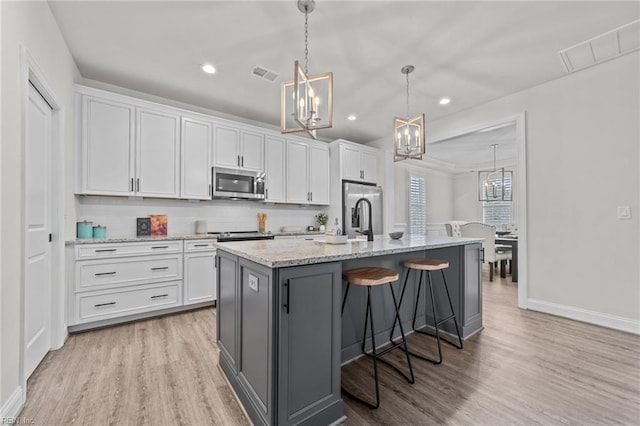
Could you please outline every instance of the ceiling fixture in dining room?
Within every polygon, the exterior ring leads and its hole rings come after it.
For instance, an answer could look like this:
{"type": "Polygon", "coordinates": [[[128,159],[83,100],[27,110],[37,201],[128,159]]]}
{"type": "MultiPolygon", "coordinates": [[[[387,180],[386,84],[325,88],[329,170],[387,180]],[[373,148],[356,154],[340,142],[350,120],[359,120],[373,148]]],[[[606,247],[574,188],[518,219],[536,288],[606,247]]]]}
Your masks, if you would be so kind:
{"type": "Polygon", "coordinates": [[[496,149],[499,144],[492,144],[493,150],[493,170],[487,171],[478,171],[478,187],[479,201],[512,201],[512,183],[513,171],[507,171],[503,168],[497,168],[496,163],[496,149]]]}
{"type": "Polygon", "coordinates": [[[412,65],[406,65],[400,70],[406,77],[406,118],[394,117],[393,126],[394,137],[393,141],[394,147],[394,161],[399,161],[412,158],[415,159],[422,159],[422,155],[425,153],[424,130],[425,115],[422,113],[412,118],[408,118],[410,113],[409,90],[409,75],[416,68],[412,65]]]}
{"type": "Polygon", "coordinates": [[[281,133],[287,133],[305,131],[315,139],[317,129],[332,128],[333,104],[333,76],[332,72],[310,75],[308,71],[308,58],[309,54],[308,43],[308,16],[315,8],[315,0],[298,0],[297,7],[305,16],[305,52],[304,69],[296,59],[294,63],[294,79],[283,83],[281,93],[281,133]]]}

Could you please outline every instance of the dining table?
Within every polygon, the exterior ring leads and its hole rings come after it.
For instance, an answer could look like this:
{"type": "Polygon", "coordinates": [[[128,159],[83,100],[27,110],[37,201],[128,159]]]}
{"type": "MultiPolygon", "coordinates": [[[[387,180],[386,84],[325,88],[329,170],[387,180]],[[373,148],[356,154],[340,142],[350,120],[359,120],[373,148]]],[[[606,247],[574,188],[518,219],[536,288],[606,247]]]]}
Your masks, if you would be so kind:
{"type": "Polygon", "coordinates": [[[509,245],[512,251],[511,272],[512,278],[512,282],[517,283],[518,281],[518,240],[517,235],[512,234],[508,234],[502,235],[496,234],[495,244],[509,245]]]}

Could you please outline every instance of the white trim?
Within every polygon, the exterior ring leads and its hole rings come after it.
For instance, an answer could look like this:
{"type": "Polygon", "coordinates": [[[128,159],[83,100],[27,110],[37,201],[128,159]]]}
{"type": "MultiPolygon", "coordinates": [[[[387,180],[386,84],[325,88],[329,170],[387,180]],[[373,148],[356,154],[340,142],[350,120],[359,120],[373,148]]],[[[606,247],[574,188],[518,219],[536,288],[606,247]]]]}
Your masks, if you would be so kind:
{"type": "Polygon", "coordinates": [[[588,310],[534,299],[528,299],[528,309],[555,315],[604,327],[640,335],[640,321],[636,320],[588,310]]]}
{"type": "MultiPolygon", "coordinates": [[[[65,110],[52,89],[45,75],[24,46],[20,46],[21,78],[21,150],[22,163],[21,168],[20,194],[23,194],[25,186],[25,156],[26,120],[30,81],[34,85],[52,109],[52,141],[51,158],[52,190],[51,231],[53,238],[51,249],[51,335],[50,348],[54,349],[62,347],[68,335],[66,327],[66,298],[64,232],[64,209],[65,119],[65,110]]],[[[26,239],[23,227],[26,208],[26,199],[22,196],[21,205],[21,245],[22,249],[20,295],[20,319],[19,382],[24,395],[22,399],[26,400],[27,380],[24,373],[25,339],[25,296],[24,292],[25,284],[25,268],[24,261],[25,257],[26,239]]]]}
{"type": "Polygon", "coordinates": [[[427,144],[457,137],[467,134],[476,132],[482,129],[513,122],[516,126],[515,134],[518,155],[517,160],[517,174],[515,203],[518,227],[518,307],[525,309],[528,307],[528,270],[527,266],[528,262],[527,237],[527,201],[526,134],[526,116],[524,111],[520,113],[480,124],[474,125],[462,131],[455,131],[455,133],[449,134],[435,140],[428,140],[427,144]]]}
{"type": "Polygon", "coordinates": [[[26,395],[21,386],[18,386],[13,392],[2,407],[0,409],[0,420],[4,424],[4,419],[13,419],[17,418],[21,411],[26,401],[26,395]]]}

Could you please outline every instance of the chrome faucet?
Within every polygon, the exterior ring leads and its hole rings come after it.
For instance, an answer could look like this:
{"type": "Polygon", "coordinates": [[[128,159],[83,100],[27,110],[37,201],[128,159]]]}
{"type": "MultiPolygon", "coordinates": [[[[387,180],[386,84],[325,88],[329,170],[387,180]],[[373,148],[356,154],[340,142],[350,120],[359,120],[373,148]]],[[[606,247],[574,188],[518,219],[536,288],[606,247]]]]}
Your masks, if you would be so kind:
{"type": "Polygon", "coordinates": [[[374,241],[372,225],[372,206],[370,201],[366,198],[361,198],[356,201],[356,202],[354,210],[357,211],[361,202],[363,201],[367,203],[369,208],[368,211],[368,230],[361,233],[367,235],[367,241],[374,241]]]}

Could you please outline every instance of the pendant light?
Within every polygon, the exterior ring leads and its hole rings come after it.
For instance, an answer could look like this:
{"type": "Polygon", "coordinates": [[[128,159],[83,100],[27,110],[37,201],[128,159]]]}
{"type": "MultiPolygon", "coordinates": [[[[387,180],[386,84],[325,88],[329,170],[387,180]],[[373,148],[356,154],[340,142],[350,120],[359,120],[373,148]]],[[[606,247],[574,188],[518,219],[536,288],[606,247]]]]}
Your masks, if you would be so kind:
{"type": "Polygon", "coordinates": [[[492,144],[493,150],[493,170],[489,171],[478,171],[478,187],[479,201],[512,201],[512,191],[511,187],[512,179],[512,171],[507,171],[503,168],[498,169],[496,165],[496,149],[499,144],[492,144]]]}
{"type": "Polygon", "coordinates": [[[298,8],[305,16],[305,56],[304,69],[296,59],[294,63],[294,79],[283,83],[281,93],[281,133],[287,133],[305,131],[315,139],[317,129],[332,128],[333,102],[332,96],[333,76],[331,72],[309,75],[308,68],[308,16],[315,8],[315,0],[298,0],[298,8]]]}
{"type": "Polygon", "coordinates": [[[416,68],[412,65],[406,65],[401,69],[401,73],[405,75],[406,79],[406,118],[394,117],[393,125],[394,137],[393,141],[394,147],[394,161],[398,161],[412,158],[417,159],[422,159],[422,155],[425,153],[424,134],[424,129],[425,115],[422,113],[412,118],[408,118],[410,113],[409,94],[409,75],[416,68]]]}

